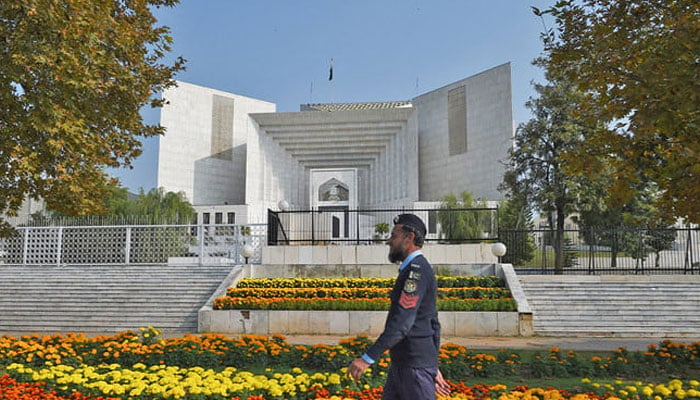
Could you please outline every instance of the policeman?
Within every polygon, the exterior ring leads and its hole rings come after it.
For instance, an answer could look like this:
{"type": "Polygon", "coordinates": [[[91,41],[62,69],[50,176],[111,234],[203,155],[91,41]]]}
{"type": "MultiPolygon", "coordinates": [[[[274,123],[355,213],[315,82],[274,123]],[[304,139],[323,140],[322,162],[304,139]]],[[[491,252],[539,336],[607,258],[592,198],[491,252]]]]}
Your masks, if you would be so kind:
{"type": "Polygon", "coordinates": [[[426,233],[425,225],[420,218],[412,214],[402,214],[394,218],[394,226],[390,237],[386,242],[389,247],[389,260],[393,263],[400,263],[399,273],[390,295],[391,304],[383,332],[362,356],[353,360],[348,368],[348,373],[354,380],[359,380],[364,370],[381,357],[385,350],[389,349],[391,361],[388,377],[383,390],[382,400],[414,400],[436,399],[436,391],[442,395],[450,395],[449,387],[438,369],[438,354],[440,346],[440,326],[436,309],[437,285],[433,269],[421,251],[426,233]]]}

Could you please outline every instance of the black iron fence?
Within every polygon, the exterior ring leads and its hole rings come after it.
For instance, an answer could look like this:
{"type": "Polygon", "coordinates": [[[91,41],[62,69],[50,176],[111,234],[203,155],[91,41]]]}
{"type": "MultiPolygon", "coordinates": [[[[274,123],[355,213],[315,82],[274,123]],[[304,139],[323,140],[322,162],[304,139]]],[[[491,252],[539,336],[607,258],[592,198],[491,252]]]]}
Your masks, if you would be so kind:
{"type": "Polygon", "coordinates": [[[498,221],[496,208],[442,209],[395,209],[351,210],[344,207],[325,207],[315,210],[291,211],[276,211],[268,210],[268,245],[296,245],[309,244],[313,245],[332,244],[364,244],[381,243],[387,239],[393,226],[393,218],[398,214],[409,212],[421,217],[427,228],[426,243],[471,243],[487,241],[496,241],[498,237],[497,231],[498,221]]]}
{"type": "Polygon", "coordinates": [[[553,229],[506,230],[498,227],[498,208],[446,209],[393,209],[351,210],[339,207],[314,210],[282,211],[268,210],[267,245],[303,245],[362,244],[383,243],[393,225],[393,217],[401,213],[410,212],[422,217],[428,231],[426,242],[430,244],[445,244],[491,242],[503,242],[508,249],[501,262],[512,263],[519,273],[528,274],[700,274],[700,228],[696,227],[653,229],[611,228],[566,229],[560,239],[553,229]],[[561,249],[557,258],[557,248],[561,249]]]}
{"type": "Polygon", "coordinates": [[[565,230],[561,242],[561,253],[558,261],[556,256],[557,240],[556,232],[550,229],[514,230],[499,230],[499,240],[507,245],[507,254],[502,258],[502,262],[512,263],[520,274],[676,274],[700,274],[700,249],[698,245],[700,238],[700,228],[690,228],[639,229],[625,228],[604,228],[565,230]]]}

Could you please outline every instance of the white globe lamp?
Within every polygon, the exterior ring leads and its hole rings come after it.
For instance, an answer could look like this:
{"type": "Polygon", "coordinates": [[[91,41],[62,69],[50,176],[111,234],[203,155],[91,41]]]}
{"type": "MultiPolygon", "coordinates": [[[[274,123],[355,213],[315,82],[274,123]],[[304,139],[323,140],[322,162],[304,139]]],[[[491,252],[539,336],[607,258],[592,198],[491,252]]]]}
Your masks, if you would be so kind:
{"type": "Polygon", "coordinates": [[[248,260],[254,253],[254,249],[251,245],[247,244],[245,244],[241,250],[241,254],[244,258],[245,259],[245,263],[248,264],[248,260]]]}
{"type": "Polygon", "coordinates": [[[492,254],[498,258],[499,264],[500,262],[500,258],[506,254],[507,250],[506,245],[500,242],[498,242],[493,244],[491,250],[492,250],[492,254]]]}
{"type": "Polygon", "coordinates": [[[290,205],[289,204],[286,200],[283,199],[278,202],[278,207],[282,212],[289,210],[290,205]]]}

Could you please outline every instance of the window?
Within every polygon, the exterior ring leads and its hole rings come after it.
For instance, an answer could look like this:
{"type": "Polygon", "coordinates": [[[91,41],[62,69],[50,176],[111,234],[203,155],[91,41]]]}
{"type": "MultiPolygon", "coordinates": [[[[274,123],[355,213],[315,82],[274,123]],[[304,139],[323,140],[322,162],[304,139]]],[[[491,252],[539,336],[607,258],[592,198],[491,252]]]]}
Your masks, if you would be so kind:
{"type": "Polygon", "coordinates": [[[204,213],[203,212],[202,217],[203,215],[202,222],[204,225],[209,225],[210,223],[210,213],[204,213]]]}
{"type": "Polygon", "coordinates": [[[428,233],[437,233],[437,211],[428,211],[428,233]]]}
{"type": "Polygon", "coordinates": [[[230,224],[235,224],[235,212],[228,212],[227,215],[227,223],[230,224]]]}
{"type": "Polygon", "coordinates": [[[466,93],[464,85],[448,91],[448,125],[449,147],[449,156],[466,153],[467,149],[467,112],[466,93]]]}
{"type": "Polygon", "coordinates": [[[222,224],[223,222],[223,214],[222,212],[218,212],[216,213],[215,214],[215,224],[222,224]]]}

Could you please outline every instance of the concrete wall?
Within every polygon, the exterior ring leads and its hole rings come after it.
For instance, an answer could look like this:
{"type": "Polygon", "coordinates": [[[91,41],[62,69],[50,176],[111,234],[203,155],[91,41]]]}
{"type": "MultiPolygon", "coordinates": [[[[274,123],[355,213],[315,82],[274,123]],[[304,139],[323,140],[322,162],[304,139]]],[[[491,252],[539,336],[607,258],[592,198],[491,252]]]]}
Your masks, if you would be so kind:
{"type": "Polygon", "coordinates": [[[255,131],[248,114],[254,112],[275,112],[275,104],[264,101],[228,93],[183,82],[178,82],[178,86],[165,91],[163,96],[168,102],[161,111],[161,125],[168,127],[165,135],[160,138],[159,151],[157,186],[176,192],[183,191],[191,202],[196,205],[225,204],[243,204],[245,199],[246,149],[249,135],[255,131]],[[228,102],[228,107],[216,107],[215,104],[228,102]],[[217,115],[233,111],[233,115],[217,115]],[[228,132],[226,137],[221,136],[222,132],[228,132]]]}
{"type": "MultiPolygon", "coordinates": [[[[387,314],[385,311],[279,311],[257,310],[244,311],[238,310],[200,312],[200,332],[209,332],[242,334],[247,333],[271,335],[277,333],[290,334],[355,336],[361,334],[376,336],[383,331],[387,314]]],[[[439,317],[441,324],[441,336],[450,337],[493,336],[520,336],[519,317],[518,312],[440,312],[439,317]]]]}
{"type": "MultiPolygon", "coordinates": [[[[341,246],[264,246],[262,252],[262,265],[291,265],[295,264],[312,265],[343,264],[348,265],[385,265],[390,268],[387,257],[389,249],[385,244],[379,245],[341,246]]],[[[448,264],[492,264],[497,262],[497,258],[491,253],[491,244],[481,243],[477,244],[446,245],[432,244],[426,244],[423,248],[423,252],[426,257],[433,265],[448,264]]]]}
{"type": "Polygon", "coordinates": [[[444,195],[452,193],[457,195],[466,190],[479,197],[491,200],[500,200],[502,196],[496,188],[501,182],[505,167],[501,162],[507,155],[507,151],[512,145],[513,132],[510,65],[507,63],[414,98],[412,102],[418,113],[420,161],[419,170],[420,201],[432,201],[441,199],[444,195]],[[466,98],[466,152],[451,155],[448,116],[449,112],[448,95],[450,91],[464,86],[466,98]]]}

